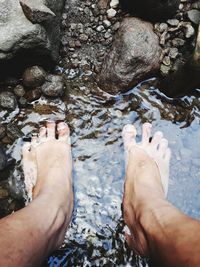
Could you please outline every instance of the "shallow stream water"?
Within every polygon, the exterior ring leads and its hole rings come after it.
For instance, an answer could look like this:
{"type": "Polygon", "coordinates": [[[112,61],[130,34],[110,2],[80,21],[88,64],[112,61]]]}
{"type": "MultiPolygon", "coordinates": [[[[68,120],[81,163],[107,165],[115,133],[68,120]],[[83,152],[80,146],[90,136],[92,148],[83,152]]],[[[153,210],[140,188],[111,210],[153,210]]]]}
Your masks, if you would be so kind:
{"type": "MultiPolygon", "coordinates": [[[[49,101],[43,98],[36,102],[18,115],[14,114],[6,119],[17,124],[25,136],[29,136],[32,130],[38,128],[38,123],[47,119],[65,120],[69,124],[72,135],[72,148],[74,164],[74,179],[75,205],[73,219],[62,248],[47,259],[43,266],[55,267],[64,266],[149,266],[146,262],[134,256],[127,248],[124,240],[121,204],[123,192],[124,172],[124,159],[122,139],[121,135],[122,127],[127,123],[134,123],[138,130],[138,141],[140,140],[141,124],[147,121],[152,123],[154,131],[161,130],[169,141],[169,145],[172,150],[170,181],[168,199],[184,212],[199,219],[200,217],[200,126],[200,94],[198,90],[192,95],[177,99],[169,99],[152,86],[153,81],[147,81],[127,93],[114,97],[98,90],[95,85],[88,81],[86,76],[86,82],[82,83],[78,79],[69,84],[69,89],[64,101],[58,100],[49,101]]],[[[18,139],[10,149],[19,166],[20,164],[20,149],[22,140],[18,139]]],[[[7,114],[1,114],[5,119],[7,114]]],[[[18,174],[17,179],[20,179],[18,174]]]]}

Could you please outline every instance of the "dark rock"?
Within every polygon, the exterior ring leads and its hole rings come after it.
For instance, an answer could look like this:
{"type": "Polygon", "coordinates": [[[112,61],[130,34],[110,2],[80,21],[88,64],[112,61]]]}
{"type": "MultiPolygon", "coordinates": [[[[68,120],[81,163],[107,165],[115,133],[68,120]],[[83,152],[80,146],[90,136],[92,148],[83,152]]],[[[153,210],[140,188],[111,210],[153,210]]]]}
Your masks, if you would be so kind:
{"type": "Polygon", "coordinates": [[[2,92],[0,94],[0,105],[1,107],[6,109],[15,110],[17,106],[17,102],[15,97],[13,93],[6,91],[2,92]]]}
{"type": "Polygon", "coordinates": [[[45,79],[46,73],[41,67],[37,66],[33,66],[27,69],[26,69],[23,75],[23,84],[28,87],[36,87],[40,86],[44,83],[45,79]]]}
{"type": "Polygon", "coordinates": [[[45,5],[43,1],[39,0],[33,0],[35,1],[29,0],[20,0],[20,3],[25,14],[28,19],[33,23],[40,23],[46,21],[51,21],[55,16],[55,14],[45,5]]]}
{"type": "Polygon", "coordinates": [[[100,87],[107,92],[116,94],[121,91],[125,91],[131,88],[137,84],[144,79],[148,77],[153,73],[159,69],[160,63],[160,59],[161,50],[159,45],[159,41],[157,35],[153,32],[153,28],[151,24],[136,18],[125,18],[122,23],[120,28],[116,36],[111,50],[105,59],[103,63],[101,72],[98,78],[98,82],[100,87]]]}
{"type": "Polygon", "coordinates": [[[189,10],[187,13],[187,15],[191,22],[193,22],[193,23],[198,25],[200,21],[200,11],[195,9],[191,9],[193,10],[189,10]]]}
{"type": "Polygon", "coordinates": [[[120,0],[122,7],[122,8],[131,13],[136,14],[143,17],[143,18],[153,20],[161,20],[169,18],[173,16],[178,9],[180,2],[180,0],[162,0],[164,1],[156,0],[120,0]]]}
{"type": "Polygon", "coordinates": [[[5,137],[6,133],[6,127],[4,125],[0,124],[0,139],[3,139],[5,137]]]}
{"type": "Polygon", "coordinates": [[[45,82],[41,88],[42,93],[43,93],[47,96],[52,97],[56,97],[61,96],[64,92],[64,87],[63,78],[61,76],[57,75],[48,75],[45,82]]]}
{"type": "Polygon", "coordinates": [[[21,107],[26,107],[27,105],[27,99],[26,98],[22,96],[23,97],[20,97],[18,101],[21,107]]]}
{"type": "Polygon", "coordinates": [[[7,158],[6,154],[2,148],[1,146],[0,149],[0,170],[2,170],[6,167],[7,163],[7,158]]]}
{"type": "Polygon", "coordinates": [[[7,126],[7,135],[11,140],[15,140],[21,137],[22,137],[23,134],[16,124],[12,123],[9,123],[7,126]]]}
{"type": "Polygon", "coordinates": [[[0,187],[0,200],[4,199],[9,197],[9,192],[6,188],[0,187]]]}
{"type": "Polygon", "coordinates": [[[0,39],[0,60],[7,60],[12,58],[19,53],[30,51],[30,53],[34,50],[37,56],[48,57],[52,60],[57,60],[59,55],[60,35],[60,27],[61,13],[63,8],[64,0],[37,0],[37,5],[35,0],[29,0],[30,3],[36,7],[37,6],[39,10],[42,4],[49,8],[52,12],[56,14],[55,19],[50,23],[34,24],[28,20],[24,13],[20,4],[19,0],[0,0],[0,20],[1,24],[0,39]]]}
{"type": "Polygon", "coordinates": [[[17,85],[14,89],[14,91],[15,95],[19,97],[23,97],[25,95],[25,91],[23,86],[21,85],[17,85]]]}
{"type": "Polygon", "coordinates": [[[29,103],[30,102],[31,102],[36,100],[40,98],[41,96],[41,90],[39,88],[35,88],[37,89],[30,90],[26,92],[25,97],[29,103]]]}

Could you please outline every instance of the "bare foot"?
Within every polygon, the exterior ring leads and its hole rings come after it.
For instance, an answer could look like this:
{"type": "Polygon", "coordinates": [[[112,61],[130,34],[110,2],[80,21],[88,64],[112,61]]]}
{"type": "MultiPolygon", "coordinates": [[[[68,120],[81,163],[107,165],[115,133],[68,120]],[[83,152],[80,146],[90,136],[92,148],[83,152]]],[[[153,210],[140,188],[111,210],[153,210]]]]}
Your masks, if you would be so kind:
{"type": "MultiPolygon", "coordinates": [[[[59,123],[56,130],[56,124],[53,122],[48,122],[46,127],[40,128],[38,137],[33,136],[31,143],[24,144],[23,153],[23,166],[25,174],[25,182],[29,196],[33,195],[33,200],[42,195],[52,200],[57,209],[62,208],[65,218],[65,222],[63,226],[63,230],[60,235],[63,241],[63,236],[70,221],[73,207],[72,175],[72,160],[71,156],[70,133],[68,126],[64,123],[59,123]],[[56,132],[57,132],[59,138],[56,138],[56,132]]],[[[62,242],[59,239],[59,244],[62,242]]]]}
{"type": "Polygon", "coordinates": [[[148,243],[145,236],[145,232],[141,225],[140,220],[142,213],[148,212],[152,209],[159,207],[159,203],[163,202],[167,193],[169,176],[169,164],[171,152],[170,151],[167,140],[163,138],[163,134],[160,132],[156,132],[153,137],[150,143],[151,131],[151,124],[145,123],[143,127],[142,139],[141,143],[136,143],[135,138],[137,133],[135,127],[132,125],[126,125],[123,130],[123,136],[126,158],[126,173],[125,188],[123,204],[124,219],[132,235],[127,235],[127,241],[133,250],[141,255],[148,255],[149,253],[148,243]]]}

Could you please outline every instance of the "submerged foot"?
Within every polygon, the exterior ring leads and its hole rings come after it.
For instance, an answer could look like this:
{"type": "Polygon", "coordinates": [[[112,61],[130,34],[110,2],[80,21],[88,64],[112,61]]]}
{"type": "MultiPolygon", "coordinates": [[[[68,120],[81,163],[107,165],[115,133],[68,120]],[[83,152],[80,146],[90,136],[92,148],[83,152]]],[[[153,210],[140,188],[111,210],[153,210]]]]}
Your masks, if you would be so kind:
{"type": "Polygon", "coordinates": [[[139,220],[142,213],[153,208],[153,207],[158,206],[160,201],[164,200],[168,190],[169,170],[169,164],[171,152],[168,146],[168,141],[162,137],[164,136],[160,131],[155,133],[151,141],[150,142],[151,134],[151,124],[145,123],[143,127],[142,139],[141,143],[136,143],[135,137],[137,133],[135,127],[132,125],[126,125],[123,130],[123,136],[126,159],[126,172],[125,189],[123,203],[124,220],[131,232],[131,235],[127,235],[127,240],[132,249],[141,255],[149,255],[148,243],[146,239],[144,230],[141,226],[139,220]]]}
{"type": "Polygon", "coordinates": [[[27,142],[23,148],[23,167],[25,175],[25,184],[27,188],[28,195],[33,198],[33,200],[42,195],[52,200],[56,207],[63,209],[64,215],[66,215],[65,221],[63,228],[65,231],[70,221],[73,207],[72,175],[72,160],[71,156],[70,133],[68,126],[63,122],[56,125],[55,122],[48,122],[46,127],[40,128],[38,137],[34,136],[29,144],[27,142]]]}

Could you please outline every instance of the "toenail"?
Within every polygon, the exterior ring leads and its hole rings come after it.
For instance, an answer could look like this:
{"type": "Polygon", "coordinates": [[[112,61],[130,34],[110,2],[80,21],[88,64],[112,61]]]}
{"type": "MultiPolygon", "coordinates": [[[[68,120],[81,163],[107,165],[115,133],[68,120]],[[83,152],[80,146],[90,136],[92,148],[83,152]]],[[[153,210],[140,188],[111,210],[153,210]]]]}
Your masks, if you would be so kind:
{"type": "Polygon", "coordinates": [[[62,122],[63,123],[59,123],[57,127],[57,130],[60,131],[66,129],[67,125],[66,123],[62,122]]]}

